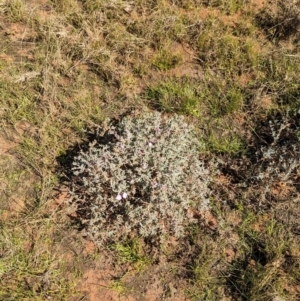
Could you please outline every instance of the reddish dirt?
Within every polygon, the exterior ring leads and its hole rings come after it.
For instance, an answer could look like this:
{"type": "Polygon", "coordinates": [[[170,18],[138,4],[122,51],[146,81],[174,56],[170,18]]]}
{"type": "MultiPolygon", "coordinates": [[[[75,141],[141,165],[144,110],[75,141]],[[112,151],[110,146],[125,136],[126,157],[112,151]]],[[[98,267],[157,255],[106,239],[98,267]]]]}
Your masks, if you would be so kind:
{"type": "Polygon", "coordinates": [[[281,200],[283,201],[287,199],[294,191],[295,194],[296,190],[295,187],[288,183],[284,182],[277,182],[279,183],[275,183],[271,188],[271,193],[277,200],[281,200]]]}
{"type": "Polygon", "coordinates": [[[17,148],[25,131],[30,131],[31,127],[29,123],[25,121],[20,121],[15,124],[14,128],[8,128],[3,132],[0,133],[0,171],[1,169],[0,178],[0,198],[2,201],[0,205],[1,213],[0,219],[5,220],[12,216],[17,215],[25,209],[28,197],[33,191],[33,184],[35,180],[35,175],[28,170],[22,170],[20,163],[14,154],[14,149],[17,148]]]}
{"type": "MultiPolygon", "coordinates": [[[[97,255],[98,250],[94,242],[82,238],[78,238],[79,246],[73,246],[74,242],[70,241],[67,246],[60,246],[63,260],[71,265],[74,260],[74,253],[70,252],[63,252],[62,249],[75,249],[81,254],[83,275],[76,288],[84,300],[91,301],[161,301],[162,299],[168,301],[188,301],[183,293],[177,288],[173,278],[170,281],[162,280],[164,273],[159,266],[151,266],[143,272],[135,272],[131,266],[125,267],[115,266],[114,260],[110,254],[103,255],[102,253],[97,255]],[[165,297],[166,285],[169,297],[165,297]]],[[[66,187],[61,186],[57,194],[56,192],[52,199],[47,202],[46,207],[47,212],[51,211],[54,215],[59,212],[65,215],[71,216],[74,210],[67,205],[69,196],[66,187]]],[[[166,248],[176,249],[177,240],[169,240],[166,244],[166,248]]],[[[78,234],[73,234],[68,235],[76,237],[78,234]]]]}
{"type": "Polygon", "coordinates": [[[86,256],[87,256],[91,255],[95,253],[97,249],[96,245],[91,241],[87,241],[85,247],[84,252],[83,250],[83,255],[86,256]]]}
{"type": "MultiPolygon", "coordinates": [[[[17,213],[23,210],[25,206],[25,199],[20,195],[16,193],[11,197],[9,202],[1,202],[1,208],[3,211],[0,217],[0,219],[5,220],[12,215],[17,213]]],[[[5,173],[6,168],[9,168],[5,165],[11,165],[15,164],[14,158],[9,153],[9,151],[16,147],[17,143],[13,141],[8,140],[2,135],[0,135],[0,165],[1,171],[5,173]]],[[[0,197],[6,196],[6,192],[9,185],[9,180],[4,177],[3,179],[1,174],[0,177],[0,197]]]]}
{"type": "Polygon", "coordinates": [[[4,138],[4,137],[0,135],[0,156],[3,155],[7,154],[9,150],[10,150],[17,146],[17,143],[12,141],[10,141],[4,138]]]}
{"type": "Polygon", "coordinates": [[[251,75],[246,73],[243,73],[238,79],[238,81],[241,87],[245,88],[249,84],[252,79],[251,75]]]}
{"type": "Polygon", "coordinates": [[[233,249],[234,248],[229,248],[229,247],[225,249],[225,255],[226,261],[231,262],[235,259],[236,253],[233,249]]]}
{"type": "Polygon", "coordinates": [[[100,301],[98,300],[105,301],[136,301],[133,297],[127,295],[125,296],[120,295],[117,291],[113,289],[113,282],[111,279],[111,274],[113,274],[113,270],[105,270],[89,269],[83,274],[83,278],[81,282],[78,287],[79,290],[82,291],[89,301],[100,301]]]}
{"type": "Polygon", "coordinates": [[[90,269],[85,271],[83,278],[78,287],[80,291],[84,292],[85,296],[88,301],[159,301],[163,300],[174,301],[187,301],[188,299],[171,283],[165,284],[168,288],[169,294],[168,292],[169,297],[164,296],[164,286],[161,281],[157,278],[147,284],[147,286],[142,293],[141,290],[141,286],[138,290],[137,286],[144,284],[143,281],[150,276],[145,275],[136,278],[136,276],[132,278],[127,276],[124,277],[125,281],[124,291],[124,295],[119,293],[116,284],[117,282],[112,281],[112,275],[115,271],[108,269],[104,270],[90,269]],[[128,279],[128,284],[126,279],[128,279]]]}
{"type": "MultiPolygon", "coordinates": [[[[86,267],[81,280],[77,287],[84,300],[91,301],[159,301],[163,300],[168,301],[188,301],[181,288],[185,285],[184,281],[179,282],[171,277],[170,271],[171,267],[167,267],[167,263],[162,265],[150,265],[143,271],[139,272],[130,267],[118,266],[106,255],[92,261],[92,266],[86,267]]],[[[92,242],[87,242],[85,250],[82,252],[88,256],[93,256],[97,251],[92,242]]]]}
{"type": "Polygon", "coordinates": [[[12,42],[22,41],[26,40],[35,36],[36,34],[33,29],[28,26],[18,23],[11,23],[13,24],[9,24],[5,30],[5,33],[9,38],[12,42]]]}
{"type": "MultiPolygon", "coordinates": [[[[300,202],[299,197],[297,197],[293,198],[291,197],[287,199],[288,201],[281,202],[276,206],[275,215],[276,219],[285,224],[290,226],[293,232],[295,233],[299,233],[300,225],[300,202]]],[[[299,250],[296,251],[297,255],[295,256],[299,256],[299,250]]]]}
{"type": "MultiPolygon", "coordinates": [[[[163,300],[170,301],[189,301],[175,282],[171,279],[164,279],[162,269],[160,266],[151,266],[143,272],[136,272],[129,267],[125,270],[111,266],[105,258],[104,256],[92,262],[93,267],[86,267],[81,280],[76,289],[79,291],[79,295],[82,295],[88,301],[159,301],[163,300]],[[168,292],[166,297],[166,291],[168,292]]],[[[91,241],[87,241],[83,254],[85,257],[92,256],[97,252],[97,249],[91,241]]],[[[166,268],[166,275],[169,277],[168,269],[166,268]]]]}
{"type": "Polygon", "coordinates": [[[194,79],[198,79],[202,78],[203,74],[203,70],[202,69],[199,65],[195,63],[195,58],[197,58],[197,54],[196,53],[188,44],[182,43],[172,43],[174,44],[170,45],[169,50],[171,50],[172,54],[182,58],[183,62],[183,63],[179,64],[170,70],[161,73],[165,76],[166,75],[177,77],[185,77],[194,79]]]}
{"type": "Polygon", "coordinates": [[[6,62],[7,63],[11,64],[14,60],[13,56],[8,55],[8,54],[3,53],[1,54],[0,55],[0,60],[2,60],[6,62]]]}
{"type": "MultiPolygon", "coordinates": [[[[13,216],[17,215],[25,209],[26,205],[26,200],[24,196],[16,194],[10,197],[9,201],[3,202],[2,201],[0,210],[2,211],[0,214],[0,220],[4,221],[8,219],[13,216]]],[[[0,197],[5,196],[5,192],[7,187],[6,183],[0,185],[0,197]]]]}
{"type": "MultiPolygon", "coordinates": [[[[5,206],[5,210],[0,214],[0,220],[4,221],[8,219],[13,215],[15,215],[24,210],[25,206],[25,199],[15,197],[10,200],[10,203],[5,206]]],[[[2,194],[1,187],[0,189],[0,195],[2,194]]]]}
{"type": "Polygon", "coordinates": [[[268,4],[267,2],[269,1],[263,0],[251,0],[251,7],[253,7],[256,12],[257,12],[267,5],[268,4]]]}

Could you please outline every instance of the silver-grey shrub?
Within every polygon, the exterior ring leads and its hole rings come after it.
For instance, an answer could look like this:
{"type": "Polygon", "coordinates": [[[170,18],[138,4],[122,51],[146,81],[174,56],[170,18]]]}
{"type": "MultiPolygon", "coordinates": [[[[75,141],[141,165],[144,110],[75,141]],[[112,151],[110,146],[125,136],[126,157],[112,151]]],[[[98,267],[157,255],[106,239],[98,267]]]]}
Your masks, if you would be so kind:
{"type": "MultiPolygon", "coordinates": [[[[291,116],[279,116],[273,121],[270,120],[268,124],[266,124],[259,130],[270,142],[268,143],[259,136],[259,141],[258,145],[255,152],[255,159],[252,170],[252,174],[248,182],[253,186],[261,187],[259,190],[261,195],[260,202],[263,202],[267,197],[272,197],[272,191],[278,184],[281,185],[292,188],[293,187],[299,189],[298,180],[299,182],[299,176],[298,171],[300,167],[300,111],[296,114],[291,116]],[[262,139],[263,145],[260,141],[262,139]]],[[[282,196],[286,199],[286,194],[282,196]]]]}
{"type": "Polygon", "coordinates": [[[72,167],[74,182],[71,191],[73,203],[82,208],[88,206],[85,220],[87,228],[87,232],[98,246],[102,246],[109,242],[114,242],[127,237],[137,235],[147,238],[163,238],[170,234],[179,237],[184,236],[185,226],[196,220],[186,212],[193,210],[201,211],[209,209],[209,200],[210,190],[208,186],[211,179],[209,170],[199,158],[199,151],[201,144],[195,135],[194,128],[185,122],[184,117],[176,115],[167,116],[157,112],[145,113],[140,117],[126,116],[116,125],[110,122],[106,136],[111,138],[105,143],[93,142],[87,151],[81,151],[74,161],[72,167]]]}

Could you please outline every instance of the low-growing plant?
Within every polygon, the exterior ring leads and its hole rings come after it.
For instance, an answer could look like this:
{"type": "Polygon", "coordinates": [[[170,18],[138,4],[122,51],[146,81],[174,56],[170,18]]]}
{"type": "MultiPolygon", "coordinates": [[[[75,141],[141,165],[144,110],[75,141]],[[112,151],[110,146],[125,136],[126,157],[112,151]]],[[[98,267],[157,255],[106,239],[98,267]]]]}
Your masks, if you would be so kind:
{"type": "Polygon", "coordinates": [[[220,137],[220,135],[215,134],[217,133],[212,132],[208,138],[208,149],[213,152],[217,152],[233,154],[241,153],[242,152],[244,147],[243,142],[240,137],[239,137],[233,133],[224,137],[220,137]]]}
{"type": "Polygon", "coordinates": [[[271,40],[283,40],[289,38],[294,35],[298,36],[299,29],[300,23],[300,17],[299,2],[298,0],[290,1],[278,0],[275,5],[269,5],[263,8],[260,12],[256,17],[257,22],[266,32],[271,40]]]}
{"type": "Polygon", "coordinates": [[[113,283],[108,287],[111,289],[115,291],[120,296],[126,296],[130,291],[130,290],[126,285],[121,279],[116,279],[118,280],[114,280],[113,283]]]}
{"type": "Polygon", "coordinates": [[[182,59],[180,56],[164,50],[162,50],[155,56],[152,64],[159,70],[165,71],[173,68],[180,63],[182,59]]]}
{"type": "Polygon", "coordinates": [[[199,91],[199,98],[205,100],[209,113],[214,117],[221,117],[239,111],[243,107],[244,103],[244,95],[242,90],[236,83],[228,81],[225,85],[221,82],[219,78],[213,78],[208,75],[205,79],[205,85],[201,91],[199,91]]]}
{"type": "Polygon", "coordinates": [[[194,261],[191,266],[191,274],[192,276],[190,280],[191,284],[187,292],[189,296],[192,301],[197,300],[206,300],[210,301],[213,300],[217,300],[222,294],[222,284],[224,284],[224,279],[218,275],[214,274],[212,271],[214,266],[219,259],[214,253],[208,252],[208,248],[212,248],[215,246],[209,245],[212,243],[204,240],[199,253],[194,259],[194,261]]]}
{"type": "Polygon", "coordinates": [[[17,22],[18,21],[22,21],[24,18],[24,14],[26,10],[26,2],[23,0],[11,0],[7,1],[4,1],[4,10],[5,14],[9,17],[11,21],[17,22]]]}
{"type": "MultiPolygon", "coordinates": [[[[287,275],[285,271],[285,267],[289,258],[295,258],[286,254],[291,254],[290,245],[291,247],[291,239],[289,231],[282,225],[278,223],[269,216],[267,221],[263,221],[263,215],[260,216],[251,214],[251,216],[244,216],[244,220],[239,229],[241,242],[240,248],[241,252],[239,259],[232,262],[231,264],[229,277],[227,278],[228,286],[236,300],[270,300],[271,296],[283,296],[287,294],[288,298],[283,300],[294,300],[296,293],[289,291],[287,280],[287,275]]],[[[289,278],[289,281],[295,281],[296,279],[289,278]]],[[[245,210],[244,215],[248,214],[245,210]]]]}
{"type": "Polygon", "coordinates": [[[259,69],[261,76],[255,80],[267,87],[268,93],[276,103],[287,110],[297,111],[299,108],[299,83],[298,79],[299,69],[299,58],[297,55],[295,50],[291,51],[291,50],[282,49],[276,53],[272,54],[272,56],[264,55],[261,58],[259,69]]]}
{"type": "Polygon", "coordinates": [[[221,0],[203,0],[200,2],[209,7],[218,8],[229,14],[235,13],[237,11],[243,7],[249,1],[245,0],[231,0],[227,1],[221,0]]]}
{"type": "Polygon", "coordinates": [[[295,114],[294,116],[289,117],[277,115],[274,120],[269,120],[268,124],[263,124],[259,130],[260,134],[260,145],[256,146],[254,161],[254,167],[252,171],[252,175],[247,182],[252,185],[257,185],[262,186],[260,200],[264,201],[266,197],[273,199],[284,199],[299,189],[297,184],[299,177],[298,171],[300,164],[300,159],[299,155],[300,149],[300,143],[298,135],[300,126],[299,123],[299,114],[295,114]]]}
{"type": "Polygon", "coordinates": [[[133,264],[135,269],[140,272],[144,270],[145,269],[147,265],[151,264],[151,258],[146,255],[142,245],[138,239],[134,237],[134,239],[126,241],[123,243],[117,243],[111,247],[115,250],[117,255],[117,260],[119,264],[128,263],[133,264]]]}
{"type": "Polygon", "coordinates": [[[49,236],[51,229],[47,228],[44,223],[39,225],[40,234],[27,233],[26,225],[15,222],[2,222],[0,232],[0,300],[5,300],[9,301],[18,300],[32,300],[36,301],[47,300],[67,300],[72,296],[76,297],[76,291],[75,287],[77,283],[75,270],[73,275],[66,275],[66,269],[65,264],[61,258],[53,251],[53,241],[49,236]]]}
{"type": "Polygon", "coordinates": [[[202,24],[202,29],[197,36],[195,45],[198,51],[198,59],[200,64],[207,69],[207,68],[217,70],[222,74],[229,78],[236,78],[242,74],[249,71],[254,72],[258,62],[258,55],[255,42],[251,37],[245,38],[243,33],[233,33],[231,28],[224,24],[222,21],[212,18],[202,24]]]}
{"type": "Polygon", "coordinates": [[[191,81],[184,79],[173,79],[158,84],[150,87],[146,90],[145,94],[145,98],[149,99],[153,105],[155,107],[162,111],[176,113],[181,113],[198,117],[200,116],[200,112],[201,102],[198,95],[197,87],[191,81]]]}
{"type": "Polygon", "coordinates": [[[98,137],[100,141],[92,143],[86,151],[81,151],[72,164],[73,178],[70,188],[71,200],[75,206],[79,217],[86,226],[88,234],[100,248],[109,242],[117,242],[129,237],[138,235],[147,239],[157,239],[162,240],[169,235],[173,235],[178,238],[185,236],[185,226],[196,221],[190,211],[195,210],[199,212],[209,210],[209,203],[211,171],[199,157],[199,151],[201,144],[197,138],[194,128],[185,122],[184,117],[176,115],[168,116],[155,111],[141,116],[132,116],[124,117],[117,125],[110,121],[108,130],[98,137]]]}

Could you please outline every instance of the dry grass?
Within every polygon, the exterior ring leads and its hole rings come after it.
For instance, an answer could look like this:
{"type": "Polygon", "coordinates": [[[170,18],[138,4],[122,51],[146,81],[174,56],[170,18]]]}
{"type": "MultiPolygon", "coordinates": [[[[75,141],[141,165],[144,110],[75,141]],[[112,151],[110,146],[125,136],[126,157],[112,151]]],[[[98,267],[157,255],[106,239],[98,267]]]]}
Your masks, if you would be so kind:
{"type": "Polygon", "coordinates": [[[235,162],[229,169],[225,166],[215,183],[214,218],[208,217],[189,230],[186,240],[168,244],[146,254],[140,247],[146,242],[131,241],[103,253],[114,261],[118,281],[112,282],[110,286],[125,291],[128,286],[132,299],[137,301],[143,290],[155,287],[154,283],[159,283],[157,300],[174,300],[180,288],[190,300],[300,300],[298,208],[298,183],[293,190],[293,197],[289,191],[280,200],[258,209],[259,199],[255,204],[246,197],[252,193],[239,188],[243,179],[241,169],[246,168],[248,147],[260,121],[281,114],[297,112],[299,108],[299,21],[298,2],[288,5],[283,0],[257,10],[254,1],[225,1],[161,0],[157,1],[51,0],[0,0],[0,191],[0,300],[82,300],[89,295],[77,286],[85,269],[97,264],[99,257],[84,253],[85,241],[76,229],[81,226],[73,223],[75,215],[62,204],[53,205],[54,191],[62,185],[63,169],[76,146],[86,144],[90,136],[86,133],[107,118],[116,117],[131,109],[142,109],[146,106],[170,113],[184,114],[197,126],[206,147],[202,152],[209,158],[213,156],[224,162],[235,162]],[[282,211],[294,213],[291,220],[282,211]],[[136,288],[131,282],[140,279],[136,288]]]}

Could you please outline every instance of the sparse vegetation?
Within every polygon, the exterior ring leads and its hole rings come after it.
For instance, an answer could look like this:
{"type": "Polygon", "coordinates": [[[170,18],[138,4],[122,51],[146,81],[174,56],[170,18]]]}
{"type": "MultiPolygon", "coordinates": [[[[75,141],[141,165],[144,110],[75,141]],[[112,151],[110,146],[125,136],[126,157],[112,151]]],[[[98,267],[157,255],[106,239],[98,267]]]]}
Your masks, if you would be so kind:
{"type": "MultiPolygon", "coordinates": [[[[300,108],[299,79],[299,1],[273,1],[268,2],[237,0],[159,0],[155,1],[53,0],[0,0],[0,271],[0,299],[4,301],[81,300],[97,301],[97,294],[115,300],[156,298],[162,300],[296,301],[300,299],[299,180],[299,112],[300,108]],[[67,187],[74,178],[70,169],[75,158],[88,151],[90,143],[99,136],[96,130],[104,127],[106,118],[120,124],[135,112],[144,117],[149,111],[171,119],[180,114],[197,132],[203,163],[218,162],[219,171],[210,182],[209,212],[200,214],[195,208],[186,208],[186,212],[196,223],[186,223],[183,233],[176,238],[171,230],[160,243],[138,234],[138,224],[132,232],[115,231],[116,240],[101,249],[90,242],[82,218],[91,209],[71,207],[67,187]]],[[[186,137],[174,141],[176,154],[186,137]]],[[[194,184],[186,177],[182,190],[194,184]]],[[[80,189],[76,192],[84,199],[86,191],[80,189]]],[[[176,186],[171,193],[176,197],[176,186]]],[[[156,230],[163,224],[158,221],[156,230]]]]}
{"type": "Polygon", "coordinates": [[[130,263],[128,264],[133,264],[134,268],[139,272],[143,272],[147,266],[147,265],[151,264],[153,260],[146,253],[139,239],[135,238],[135,239],[126,240],[121,243],[117,243],[111,246],[114,251],[116,251],[117,257],[118,262],[121,264],[130,263]]]}
{"type": "Polygon", "coordinates": [[[295,0],[286,2],[287,1],[280,0],[276,2],[276,6],[264,7],[257,16],[257,21],[260,26],[266,31],[268,38],[272,40],[277,41],[290,38],[299,40],[300,13],[299,5],[299,1],[295,0]]]}

